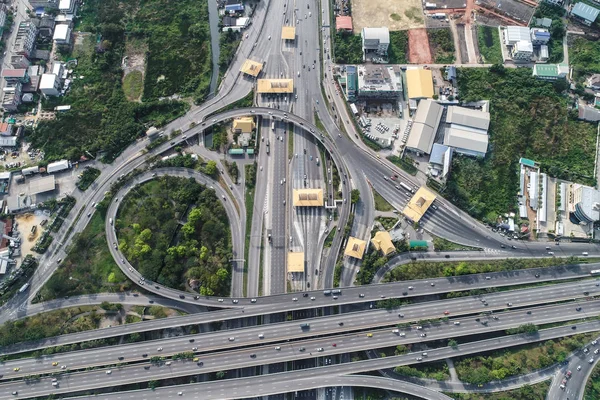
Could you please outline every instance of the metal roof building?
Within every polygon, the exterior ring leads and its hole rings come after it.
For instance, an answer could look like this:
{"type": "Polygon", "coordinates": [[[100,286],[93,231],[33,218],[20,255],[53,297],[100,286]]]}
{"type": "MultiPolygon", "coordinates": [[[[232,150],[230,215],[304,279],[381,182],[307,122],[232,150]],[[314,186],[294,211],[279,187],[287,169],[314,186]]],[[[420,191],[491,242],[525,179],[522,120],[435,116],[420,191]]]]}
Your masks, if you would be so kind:
{"type": "Polygon", "coordinates": [[[282,33],[281,35],[283,40],[295,40],[296,35],[295,31],[295,27],[291,26],[283,26],[282,29],[282,33]]]}
{"type": "Polygon", "coordinates": [[[449,106],[447,111],[446,122],[458,126],[463,126],[481,130],[487,132],[490,122],[490,113],[474,109],[456,106],[449,106]]]}
{"type": "Polygon", "coordinates": [[[350,16],[337,16],[336,19],[336,30],[343,30],[351,32],[353,31],[353,26],[352,17],[350,16]]]}
{"type": "Polygon", "coordinates": [[[414,99],[431,98],[434,94],[432,70],[424,69],[418,69],[407,69],[406,74],[407,93],[409,99],[414,99]]]}
{"type": "Polygon", "coordinates": [[[490,122],[490,113],[478,110],[455,106],[449,106],[447,111],[446,122],[450,125],[445,128],[444,145],[452,147],[456,152],[467,155],[478,156],[484,157],[487,151],[488,143],[488,137],[487,132],[490,122]]]}
{"type": "Polygon", "coordinates": [[[47,169],[46,168],[47,173],[52,173],[64,170],[70,168],[70,164],[68,160],[61,160],[56,162],[48,164],[47,169]]]}
{"type": "Polygon", "coordinates": [[[600,13],[600,10],[597,9],[583,2],[580,2],[575,4],[575,5],[572,9],[571,14],[582,21],[585,24],[589,26],[595,21],[600,13]]]}
{"type": "Polygon", "coordinates": [[[17,143],[17,137],[15,136],[2,136],[4,137],[0,137],[0,147],[16,147],[17,143]]]}
{"type": "Polygon", "coordinates": [[[511,46],[515,44],[520,41],[531,41],[531,35],[529,27],[515,26],[507,26],[504,32],[504,38],[505,44],[511,46]]]}
{"type": "Polygon", "coordinates": [[[600,220],[600,191],[597,190],[591,187],[575,184],[572,191],[574,208],[571,216],[575,218],[580,224],[588,224],[600,220]]]}
{"type": "Polygon", "coordinates": [[[28,194],[31,195],[47,192],[55,190],[56,184],[54,175],[50,175],[48,176],[32,179],[28,181],[28,194]]]}
{"type": "Polygon", "coordinates": [[[430,99],[425,99],[420,101],[406,144],[407,149],[413,151],[422,152],[426,154],[430,154],[437,130],[439,126],[443,111],[443,107],[436,102],[430,99]]]}
{"type": "Polygon", "coordinates": [[[562,79],[566,78],[569,72],[569,66],[565,64],[538,64],[536,63],[533,68],[533,76],[539,79],[550,80],[562,79]]]}

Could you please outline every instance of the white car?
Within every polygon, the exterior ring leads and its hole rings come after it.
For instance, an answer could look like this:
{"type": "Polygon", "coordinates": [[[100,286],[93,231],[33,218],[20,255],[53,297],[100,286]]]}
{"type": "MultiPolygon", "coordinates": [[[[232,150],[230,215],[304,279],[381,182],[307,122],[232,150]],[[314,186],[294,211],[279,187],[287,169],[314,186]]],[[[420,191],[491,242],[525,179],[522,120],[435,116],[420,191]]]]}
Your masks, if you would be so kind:
{"type": "Polygon", "coordinates": [[[165,364],[165,365],[169,366],[173,363],[171,361],[167,361],[165,364]]]}
{"type": "Polygon", "coordinates": [[[157,351],[161,351],[164,349],[162,347],[158,347],[157,350],[157,351]]]}
{"type": "Polygon", "coordinates": [[[107,370],[106,373],[108,375],[110,375],[112,372],[112,370],[107,370]]]}

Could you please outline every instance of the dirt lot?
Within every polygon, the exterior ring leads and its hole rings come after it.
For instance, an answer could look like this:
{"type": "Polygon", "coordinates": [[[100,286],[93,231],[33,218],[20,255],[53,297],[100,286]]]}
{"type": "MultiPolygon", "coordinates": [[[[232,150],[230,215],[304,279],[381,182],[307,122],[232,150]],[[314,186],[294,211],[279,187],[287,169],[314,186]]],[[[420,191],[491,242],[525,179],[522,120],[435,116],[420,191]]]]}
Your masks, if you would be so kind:
{"type": "Polygon", "coordinates": [[[126,42],[125,55],[122,61],[124,89],[129,100],[134,101],[140,101],[141,97],[141,86],[143,82],[145,70],[145,56],[148,50],[148,45],[144,40],[136,39],[131,39],[126,42]],[[141,78],[139,75],[134,78],[130,77],[135,82],[127,82],[127,75],[128,75],[135,71],[139,71],[138,74],[141,73],[141,78]],[[137,86],[128,90],[127,87],[132,85],[137,86]]]}
{"type": "Polygon", "coordinates": [[[427,30],[423,28],[419,29],[412,29],[408,31],[408,39],[409,55],[408,59],[409,63],[422,64],[432,63],[432,58],[427,32],[427,30]]]}
{"type": "Polygon", "coordinates": [[[24,257],[29,254],[34,254],[31,250],[34,246],[44,229],[39,225],[43,220],[49,218],[42,212],[38,210],[34,213],[19,214],[15,218],[17,225],[17,229],[21,238],[21,256],[16,258],[18,266],[24,257]],[[37,225],[37,229],[35,234],[31,236],[31,230],[34,225],[37,225]]]}
{"type": "Polygon", "coordinates": [[[417,0],[405,0],[400,2],[392,0],[379,0],[376,5],[369,0],[352,0],[352,14],[355,33],[360,33],[364,27],[379,27],[384,26],[388,27],[390,31],[405,30],[415,28],[423,28],[425,25],[421,1],[417,0]]]}

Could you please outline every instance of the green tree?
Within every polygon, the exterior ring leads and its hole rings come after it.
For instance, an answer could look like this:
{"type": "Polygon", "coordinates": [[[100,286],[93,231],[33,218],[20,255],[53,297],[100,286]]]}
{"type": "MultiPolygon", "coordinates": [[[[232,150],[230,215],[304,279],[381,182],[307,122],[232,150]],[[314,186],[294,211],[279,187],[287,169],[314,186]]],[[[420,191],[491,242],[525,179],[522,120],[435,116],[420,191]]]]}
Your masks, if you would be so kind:
{"type": "Polygon", "coordinates": [[[356,204],[360,199],[360,191],[357,189],[353,189],[351,192],[351,202],[352,204],[356,204]]]}
{"type": "Polygon", "coordinates": [[[218,172],[217,165],[215,161],[211,160],[212,161],[208,161],[205,167],[205,173],[210,176],[212,177],[216,177],[218,172]]]}

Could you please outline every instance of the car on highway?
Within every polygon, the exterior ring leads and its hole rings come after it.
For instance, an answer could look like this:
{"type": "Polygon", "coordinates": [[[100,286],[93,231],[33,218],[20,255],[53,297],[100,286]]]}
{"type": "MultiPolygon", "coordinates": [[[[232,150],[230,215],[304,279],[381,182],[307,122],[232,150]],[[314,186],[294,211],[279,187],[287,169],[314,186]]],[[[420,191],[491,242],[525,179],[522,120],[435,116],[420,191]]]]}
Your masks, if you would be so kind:
{"type": "Polygon", "coordinates": [[[235,341],[235,337],[229,337],[228,341],[229,340],[231,342],[235,341]]]}
{"type": "Polygon", "coordinates": [[[591,342],[592,345],[596,345],[599,343],[597,342],[599,341],[595,340],[591,342]]]}
{"type": "Polygon", "coordinates": [[[572,371],[568,370],[570,371],[567,371],[565,375],[568,380],[571,376],[572,375],[572,371]]]}
{"type": "Polygon", "coordinates": [[[371,333],[367,333],[366,336],[369,337],[373,337],[373,334],[371,333]]]}
{"type": "Polygon", "coordinates": [[[13,368],[13,371],[16,372],[20,371],[20,367],[17,367],[13,368]]]}
{"type": "Polygon", "coordinates": [[[258,334],[258,338],[261,339],[265,338],[264,337],[264,335],[265,334],[262,333],[258,334]]]}
{"type": "Polygon", "coordinates": [[[321,347],[320,347],[318,348],[317,349],[318,352],[322,352],[325,350],[321,347]]]}
{"type": "Polygon", "coordinates": [[[106,373],[108,375],[110,375],[112,372],[112,370],[107,370],[106,373]]]}
{"type": "Polygon", "coordinates": [[[256,358],[256,354],[252,353],[254,354],[250,354],[251,359],[252,358],[256,358]]]}
{"type": "Polygon", "coordinates": [[[280,351],[281,350],[281,346],[277,346],[276,345],[275,350],[280,351]]]}
{"type": "Polygon", "coordinates": [[[18,395],[18,392],[17,391],[13,391],[12,394],[12,395],[16,395],[14,396],[18,395]]]}
{"type": "Polygon", "coordinates": [[[232,302],[234,304],[238,304],[239,302],[239,300],[237,299],[233,299],[232,302]]]}
{"type": "Polygon", "coordinates": [[[316,298],[313,296],[311,296],[310,300],[311,299],[313,302],[316,298]]]}
{"type": "Polygon", "coordinates": [[[422,333],[421,335],[420,333],[420,337],[426,337],[427,336],[426,333],[422,333]]]}
{"type": "Polygon", "coordinates": [[[251,303],[256,303],[257,301],[257,299],[256,298],[252,298],[251,301],[251,303]]]}
{"type": "Polygon", "coordinates": [[[297,302],[298,300],[299,299],[295,297],[291,300],[294,302],[297,302]]]}
{"type": "Polygon", "coordinates": [[[416,357],[416,361],[421,361],[424,359],[421,357],[416,357]]]}
{"type": "Polygon", "coordinates": [[[305,351],[305,347],[300,347],[299,350],[300,352],[304,352],[305,351]]]}
{"type": "Polygon", "coordinates": [[[365,296],[365,294],[364,293],[360,293],[359,296],[360,298],[364,298],[365,296]]]}
{"type": "Polygon", "coordinates": [[[408,288],[409,290],[413,290],[415,288],[413,286],[409,286],[408,288]]]}
{"type": "Polygon", "coordinates": [[[580,371],[582,368],[580,364],[578,367],[577,365],[577,371],[580,371]]]}
{"type": "Polygon", "coordinates": [[[53,361],[52,366],[57,366],[58,364],[58,362],[54,362],[53,361]]]}
{"type": "Polygon", "coordinates": [[[449,315],[450,313],[448,310],[444,311],[443,315],[444,314],[445,315],[449,315]]]}
{"type": "Polygon", "coordinates": [[[157,351],[161,351],[164,349],[162,347],[158,347],[157,350],[157,351]]]}
{"type": "Polygon", "coordinates": [[[460,321],[454,321],[454,323],[452,324],[456,325],[460,325],[460,321]]]}

